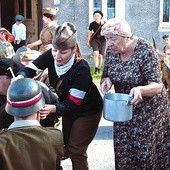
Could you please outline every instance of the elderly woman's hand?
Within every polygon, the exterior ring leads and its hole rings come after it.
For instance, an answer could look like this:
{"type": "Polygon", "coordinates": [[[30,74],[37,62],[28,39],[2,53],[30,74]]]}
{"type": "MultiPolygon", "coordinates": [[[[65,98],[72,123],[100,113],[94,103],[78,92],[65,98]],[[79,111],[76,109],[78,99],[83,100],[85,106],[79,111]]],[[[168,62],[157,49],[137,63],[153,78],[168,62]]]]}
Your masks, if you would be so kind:
{"type": "Polygon", "coordinates": [[[131,100],[131,104],[137,105],[135,104],[137,104],[143,100],[142,97],[143,96],[151,96],[161,93],[163,87],[163,83],[152,82],[148,81],[148,85],[142,86],[138,86],[131,89],[130,94],[130,95],[134,97],[132,101],[131,100]]]}
{"type": "Polygon", "coordinates": [[[136,105],[142,101],[143,101],[141,90],[141,86],[136,87],[132,88],[130,92],[130,96],[133,96],[133,100],[132,98],[131,103],[133,105],[136,105]]]}
{"type": "Polygon", "coordinates": [[[105,94],[108,92],[109,92],[109,91],[111,88],[112,84],[110,78],[106,77],[108,78],[105,78],[103,82],[101,84],[100,88],[102,93],[105,94]]]}

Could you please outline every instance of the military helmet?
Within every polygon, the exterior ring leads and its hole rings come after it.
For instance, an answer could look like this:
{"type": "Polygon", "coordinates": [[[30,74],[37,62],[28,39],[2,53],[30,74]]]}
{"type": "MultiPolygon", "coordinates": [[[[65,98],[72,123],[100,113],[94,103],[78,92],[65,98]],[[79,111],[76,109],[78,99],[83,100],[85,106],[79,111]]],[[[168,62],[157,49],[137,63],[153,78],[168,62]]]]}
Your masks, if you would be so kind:
{"type": "Polygon", "coordinates": [[[7,103],[5,109],[7,113],[13,116],[18,117],[23,117],[31,115],[37,112],[43,108],[45,104],[45,101],[42,93],[41,86],[34,80],[30,78],[22,78],[13,82],[9,87],[7,93],[7,103]]]}

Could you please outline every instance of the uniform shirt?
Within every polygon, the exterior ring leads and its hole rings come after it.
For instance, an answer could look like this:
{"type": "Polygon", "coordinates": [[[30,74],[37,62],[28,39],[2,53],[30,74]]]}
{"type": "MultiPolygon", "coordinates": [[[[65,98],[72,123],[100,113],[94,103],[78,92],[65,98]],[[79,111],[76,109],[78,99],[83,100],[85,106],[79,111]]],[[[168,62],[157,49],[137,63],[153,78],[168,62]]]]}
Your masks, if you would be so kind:
{"type": "Polygon", "coordinates": [[[9,127],[8,129],[18,128],[22,127],[31,126],[41,126],[39,122],[36,120],[20,120],[13,122],[9,127]]]}
{"type": "Polygon", "coordinates": [[[62,157],[63,153],[63,137],[61,131],[54,128],[44,128],[39,125],[38,121],[34,120],[21,120],[13,123],[9,128],[1,131],[0,134],[0,169],[7,170],[49,170],[55,170],[59,163],[62,157]]]}
{"type": "Polygon", "coordinates": [[[4,96],[0,95],[0,130],[5,129],[3,128],[8,128],[10,125],[14,120],[13,116],[10,115],[6,113],[5,109],[6,103],[6,96],[4,96]]]}
{"type": "Polygon", "coordinates": [[[12,33],[15,37],[15,40],[21,40],[19,39],[23,40],[26,40],[26,26],[22,23],[21,22],[18,26],[16,23],[12,25],[12,33]]]}
{"type": "Polygon", "coordinates": [[[49,25],[50,24],[45,25],[41,31],[40,34],[40,40],[42,41],[42,45],[41,43],[39,50],[42,54],[43,53],[51,48],[52,40],[55,34],[56,28],[59,26],[55,23],[57,22],[53,22],[53,23],[49,25]]]}

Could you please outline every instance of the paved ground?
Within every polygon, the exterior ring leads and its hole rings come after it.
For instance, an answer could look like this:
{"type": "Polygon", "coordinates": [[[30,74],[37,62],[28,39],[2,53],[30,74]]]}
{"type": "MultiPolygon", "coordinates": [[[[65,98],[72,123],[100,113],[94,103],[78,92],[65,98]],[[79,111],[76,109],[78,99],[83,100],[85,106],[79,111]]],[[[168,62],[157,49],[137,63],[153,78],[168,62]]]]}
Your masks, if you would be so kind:
{"type": "Polygon", "coordinates": [[[94,62],[93,57],[92,55],[87,55],[89,56],[83,56],[84,59],[88,62],[90,67],[94,66],[94,62]]]}
{"type": "MultiPolygon", "coordinates": [[[[88,150],[88,154],[89,170],[115,170],[114,165],[114,157],[113,140],[112,136],[113,132],[113,123],[105,120],[105,119],[102,118],[96,135],[94,139],[90,145],[89,146],[88,150]]],[[[69,159],[62,161],[62,163],[61,163],[64,170],[72,170],[71,163],[70,159],[69,159]]]]}

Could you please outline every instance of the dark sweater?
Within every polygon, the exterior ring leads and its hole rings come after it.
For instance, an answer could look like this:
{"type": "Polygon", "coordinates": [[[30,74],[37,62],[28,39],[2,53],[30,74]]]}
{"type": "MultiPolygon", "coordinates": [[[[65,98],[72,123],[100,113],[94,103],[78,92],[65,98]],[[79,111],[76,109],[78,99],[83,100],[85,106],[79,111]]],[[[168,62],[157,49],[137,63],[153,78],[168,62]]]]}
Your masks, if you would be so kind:
{"type": "MultiPolygon", "coordinates": [[[[61,115],[66,114],[74,118],[88,115],[92,115],[97,113],[102,109],[103,103],[102,98],[96,86],[92,81],[92,78],[90,73],[90,69],[88,63],[83,59],[77,62],[76,59],[74,64],[68,72],[60,77],[59,78],[55,70],[54,64],[54,60],[50,49],[48,51],[39,56],[36,60],[33,61],[33,63],[38,69],[42,69],[43,70],[47,68],[48,69],[49,79],[51,85],[55,90],[57,85],[62,79],[62,82],[56,92],[59,98],[59,101],[55,103],[56,107],[56,113],[57,115],[61,115]],[[78,105],[73,101],[67,98],[70,94],[70,89],[76,89],[82,91],[86,93],[80,105],[78,105]]],[[[26,67],[20,71],[19,74],[21,74],[25,77],[33,77],[36,75],[36,71],[27,67],[26,67]]]]}

